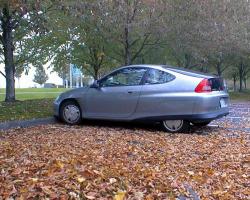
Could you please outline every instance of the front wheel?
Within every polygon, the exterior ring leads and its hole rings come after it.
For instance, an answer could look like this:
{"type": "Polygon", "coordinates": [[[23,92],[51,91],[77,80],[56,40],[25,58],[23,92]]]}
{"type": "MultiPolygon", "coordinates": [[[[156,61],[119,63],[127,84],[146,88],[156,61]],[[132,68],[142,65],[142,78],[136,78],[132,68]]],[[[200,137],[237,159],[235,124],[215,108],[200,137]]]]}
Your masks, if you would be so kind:
{"type": "Polygon", "coordinates": [[[189,131],[190,127],[190,122],[182,120],[166,120],[162,122],[163,128],[166,132],[175,133],[185,133],[189,131]]]}
{"type": "Polygon", "coordinates": [[[80,124],[81,120],[81,110],[79,106],[76,102],[72,101],[67,101],[63,103],[60,108],[60,116],[61,120],[70,125],[75,125],[80,124]]]}

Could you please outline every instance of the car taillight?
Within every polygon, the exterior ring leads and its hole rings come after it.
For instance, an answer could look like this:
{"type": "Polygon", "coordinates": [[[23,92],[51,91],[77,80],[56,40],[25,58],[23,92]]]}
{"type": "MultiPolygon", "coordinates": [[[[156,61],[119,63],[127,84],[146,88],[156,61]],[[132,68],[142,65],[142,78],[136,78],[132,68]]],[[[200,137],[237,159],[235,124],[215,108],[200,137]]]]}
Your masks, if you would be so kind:
{"type": "Polygon", "coordinates": [[[201,93],[212,92],[212,89],[210,81],[207,79],[203,79],[197,86],[195,89],[196,94],[197,93],[201,93]]]}

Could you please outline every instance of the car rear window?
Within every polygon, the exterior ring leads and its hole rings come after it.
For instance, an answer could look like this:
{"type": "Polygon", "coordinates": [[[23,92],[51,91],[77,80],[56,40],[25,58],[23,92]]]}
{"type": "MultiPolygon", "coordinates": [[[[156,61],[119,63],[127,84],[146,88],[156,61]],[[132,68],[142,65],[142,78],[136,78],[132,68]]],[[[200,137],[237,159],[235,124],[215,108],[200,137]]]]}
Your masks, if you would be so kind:
{"type": "Polygon", "coordinates": [[[212,89],[212,91],[221,91],[225,89],[224,80],[221,78],[212,78],[210,79],[209,80],[210,84],[212,89]]]}
{"type": "Polygon", "coordinates": [[[152,84],[161,84],[169,82],[175,79],[175,76],[171,74],[161,70],[155,69],[150,69],[147,73],[145,78],[145,82],[143,82],[147,85],[152,84]]]}

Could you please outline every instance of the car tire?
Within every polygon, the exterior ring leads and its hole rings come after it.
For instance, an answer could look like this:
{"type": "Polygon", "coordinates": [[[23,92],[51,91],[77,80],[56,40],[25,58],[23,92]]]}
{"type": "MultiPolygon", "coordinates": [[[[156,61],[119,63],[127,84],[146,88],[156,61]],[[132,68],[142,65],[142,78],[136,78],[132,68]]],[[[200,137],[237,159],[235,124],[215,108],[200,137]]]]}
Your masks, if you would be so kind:
{"type": "Polygon", "coordinates": [[[82,116],[81,109],[77,102],[73,101],[74,100],[69,100],[64,102],[63,102],[61,106],[60,107],[60,119],[64,122],[70,125],[76,125],[80,124],[82,120],[82,116]]]}
{"type": "Polygon", "coordinates": [[[201,127],[206,126],[212,121],[207,121],[205,122],[193,122],[191,123],[195,126],[201,127]]]}
{"type": "Polygon", "coordinates": [[[174,133],[187,133],[190,129],[190,122],[183,120],[164,120],[166,121],[162,121],[162,125],[163,129],[165,132],[174,133]]]}

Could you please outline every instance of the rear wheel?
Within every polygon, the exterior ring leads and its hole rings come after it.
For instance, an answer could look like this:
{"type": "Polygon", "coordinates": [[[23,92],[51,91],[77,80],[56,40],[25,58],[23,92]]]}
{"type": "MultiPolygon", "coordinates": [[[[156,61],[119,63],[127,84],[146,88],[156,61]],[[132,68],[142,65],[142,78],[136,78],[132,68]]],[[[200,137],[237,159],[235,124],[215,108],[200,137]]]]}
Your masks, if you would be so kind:
{"type": "Polygon", "coordinates": [[[189,131],[190,127],[190,122],[182,120],[166,120],[162,122],[163,128],[166,132],[175,133],[179,133],[177,132],[182,133],[180,132],[184,133],[189,131]]]}
{"type": "Polygon", "coordinates": [[[192,122],[193,125],[201,127],[206,126],[212,121],[207,121],[205,122],[192,122]]]}
{"type": "Polygon", "coordinates": [[[80,123],[81,121],[81,115],[82,117],[80,106],[75,102],[70,100],[63,103],[60,108],[60,116],[61,120],[68,124],[72,125],[76,125],[80,123]]]}

